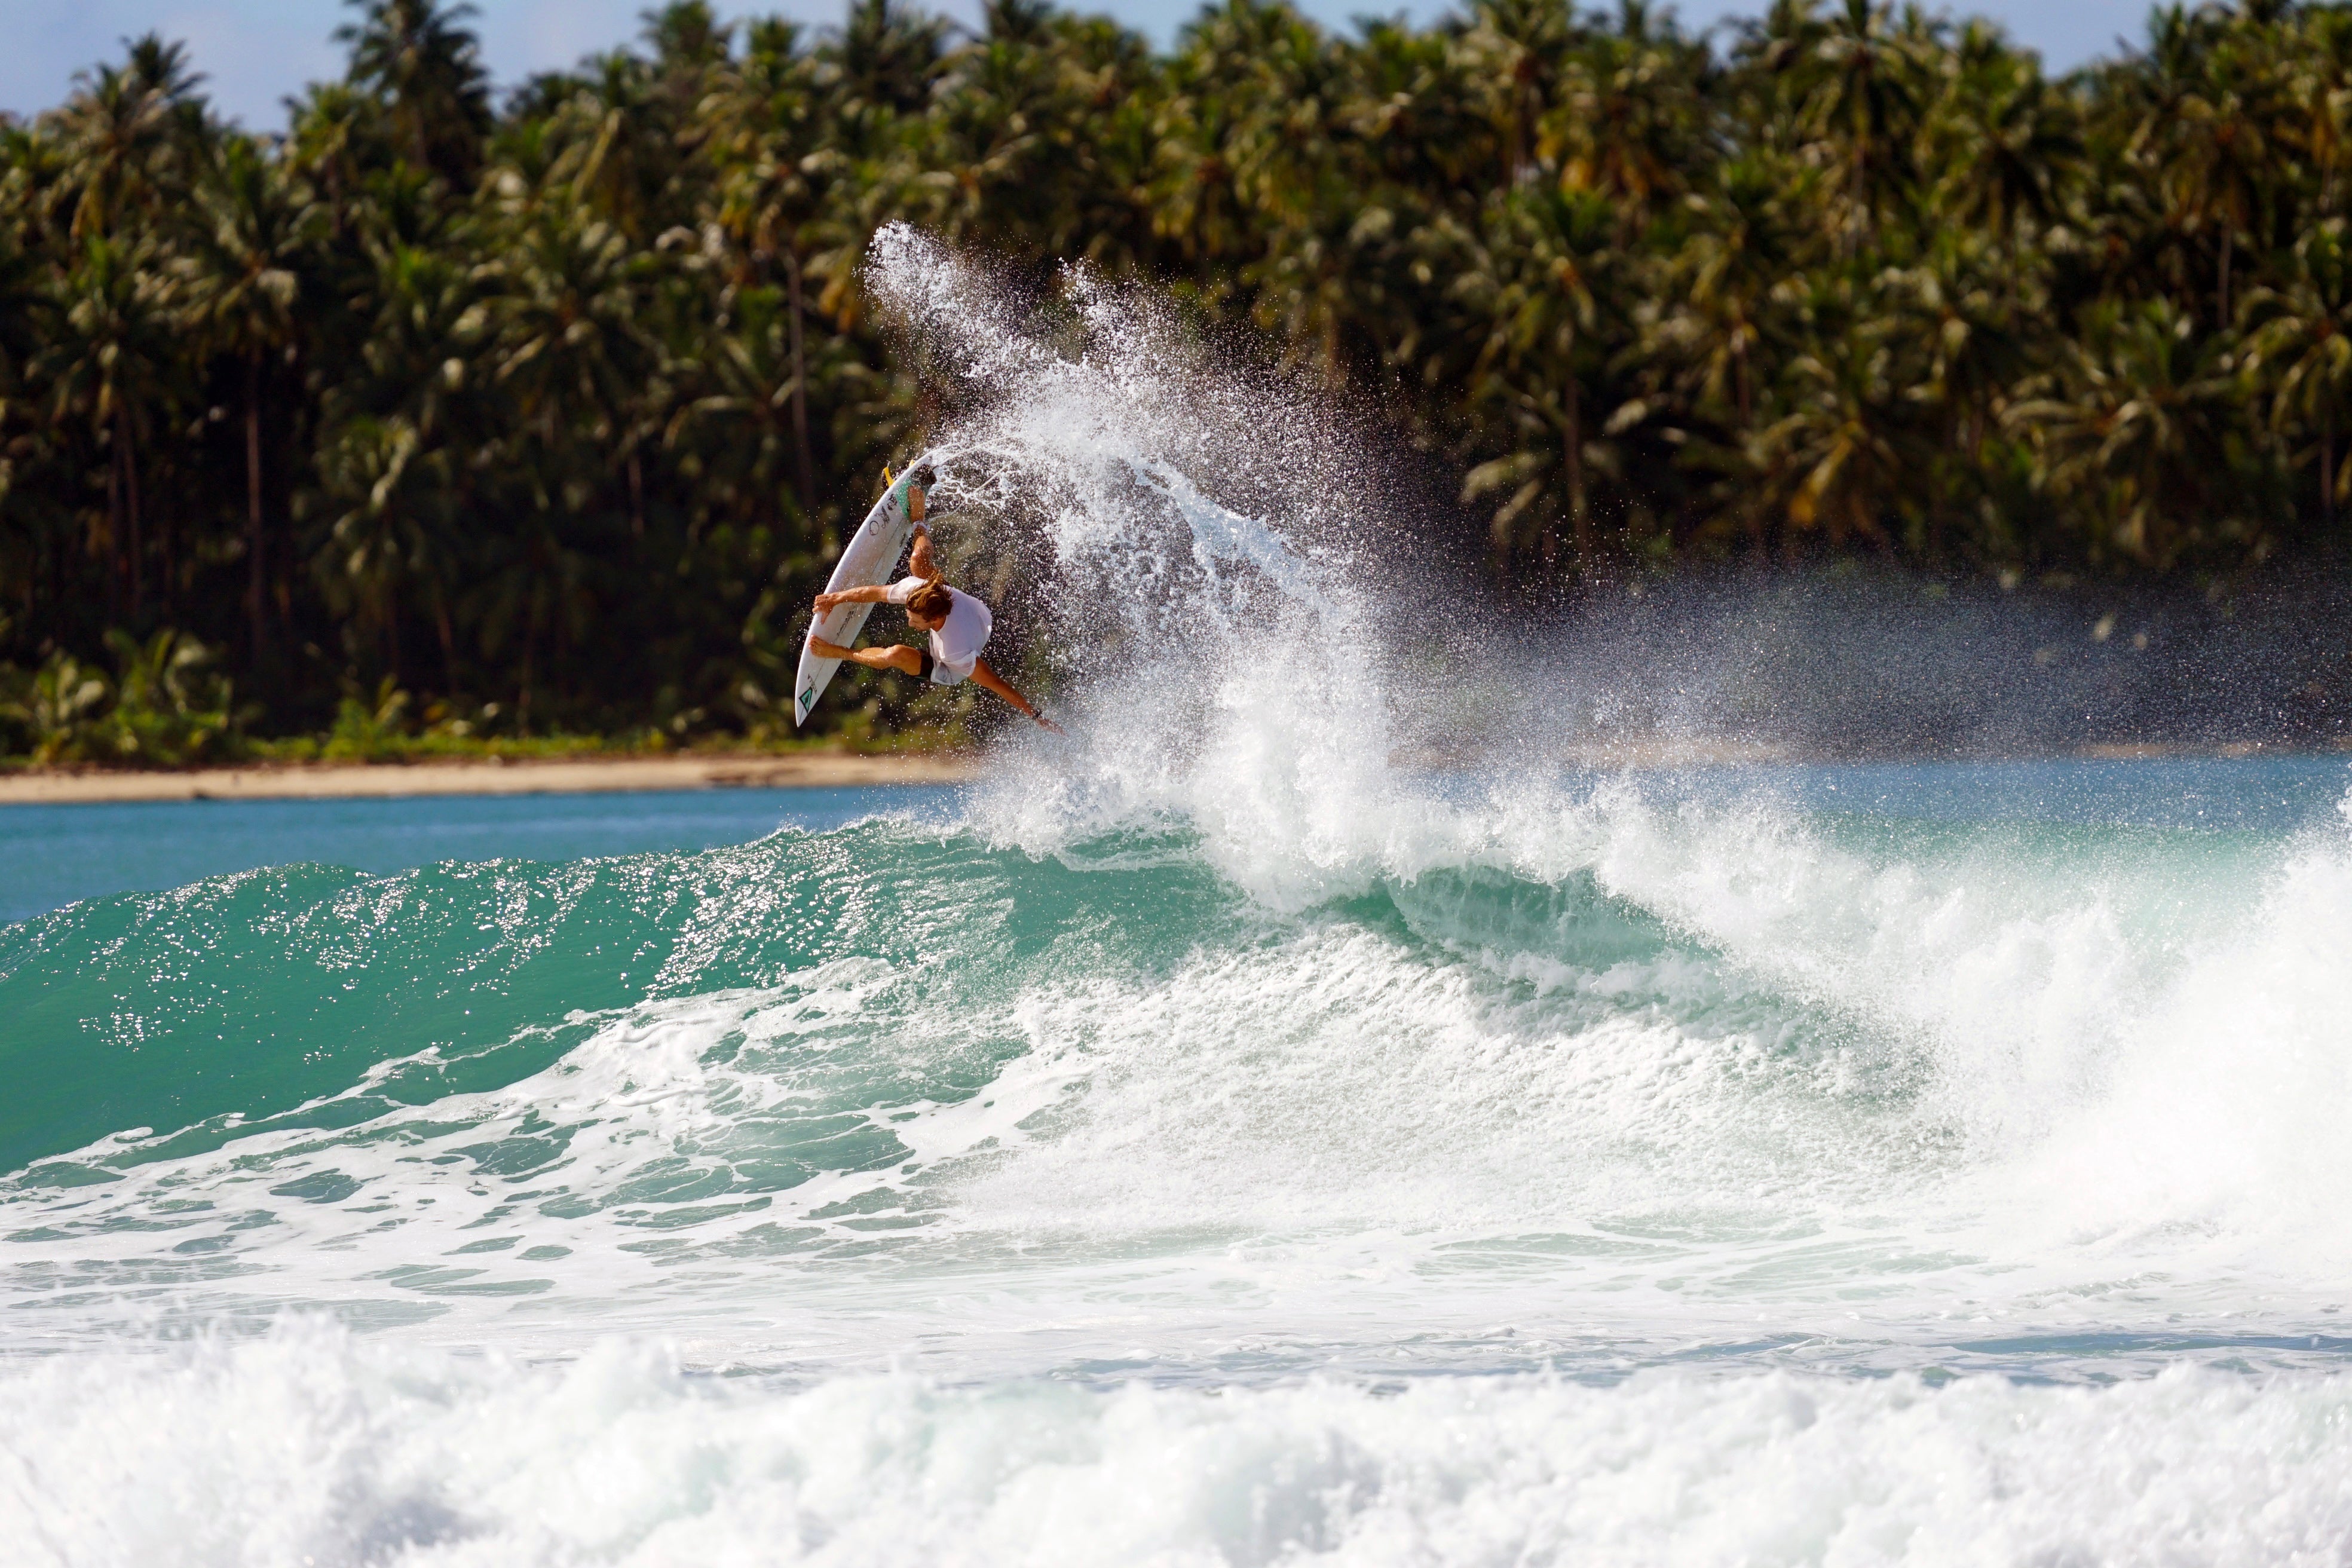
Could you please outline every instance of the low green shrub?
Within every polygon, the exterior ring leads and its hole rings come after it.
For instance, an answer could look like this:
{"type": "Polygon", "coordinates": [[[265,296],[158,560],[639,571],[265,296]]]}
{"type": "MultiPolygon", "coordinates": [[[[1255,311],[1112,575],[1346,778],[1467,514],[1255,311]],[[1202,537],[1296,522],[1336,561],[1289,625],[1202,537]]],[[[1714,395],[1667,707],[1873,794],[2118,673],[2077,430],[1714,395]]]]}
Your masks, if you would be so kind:
{"type": "Polygon", "coordinates": [[[37,766],[79,764],[123,767],[173,768],[234,759],[243,749],[231,682],[213,668],[214,652],[196,640],[165,628],[142,643],[122,631],[109,632],[107,641],[117,666],[111,678],[63,652],[53,652],[37,670],[0,674],[0,718],[20,731],[26,754],[37,766]]]}

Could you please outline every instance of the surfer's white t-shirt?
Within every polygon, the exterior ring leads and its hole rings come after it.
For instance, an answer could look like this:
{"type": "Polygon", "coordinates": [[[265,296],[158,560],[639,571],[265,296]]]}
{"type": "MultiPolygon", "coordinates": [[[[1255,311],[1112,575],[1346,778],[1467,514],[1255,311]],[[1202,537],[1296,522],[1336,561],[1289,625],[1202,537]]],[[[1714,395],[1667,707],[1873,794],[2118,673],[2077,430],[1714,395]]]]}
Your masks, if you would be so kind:
{"type": "MultiPolygon", "coordinates": [[[[992,616],[983,602],[949,586],[952,605],[942,626],[929,634],[929,647],[935,664],[930,679],[940,685],[952,685],[969,678],[992,630],[992,616]]],[[[925,578],[910,575],[892,585],[887,592],[888,602],[904,606],[926,584],[925,578]]]]}

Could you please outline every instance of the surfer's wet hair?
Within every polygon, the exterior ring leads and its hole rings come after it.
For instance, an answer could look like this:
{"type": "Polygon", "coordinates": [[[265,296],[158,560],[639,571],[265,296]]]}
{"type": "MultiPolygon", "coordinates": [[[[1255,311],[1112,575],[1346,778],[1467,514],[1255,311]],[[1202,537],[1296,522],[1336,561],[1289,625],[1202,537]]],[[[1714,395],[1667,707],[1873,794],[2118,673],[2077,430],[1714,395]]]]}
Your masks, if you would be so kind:
{"type": "Polygon", "coordinates": [[[906,607],[909,613],[919,616],[927,621],[943,621],[952,609],[953,602],[949,589],[938,580],[932,580],[918,590],[906,601],[906,607]]]}

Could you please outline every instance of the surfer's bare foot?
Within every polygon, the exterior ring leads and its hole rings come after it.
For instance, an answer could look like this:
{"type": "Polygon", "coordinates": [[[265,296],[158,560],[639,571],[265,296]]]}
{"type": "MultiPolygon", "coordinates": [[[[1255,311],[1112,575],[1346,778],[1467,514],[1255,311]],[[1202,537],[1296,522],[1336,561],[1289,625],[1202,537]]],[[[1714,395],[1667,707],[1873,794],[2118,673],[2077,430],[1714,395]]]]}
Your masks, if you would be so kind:
{"type": "Polygon", "coordinates": [[[809,649],[822,658],[848,658],[852,653],[852,649],[812,635],[807,641],[809,649]]]}

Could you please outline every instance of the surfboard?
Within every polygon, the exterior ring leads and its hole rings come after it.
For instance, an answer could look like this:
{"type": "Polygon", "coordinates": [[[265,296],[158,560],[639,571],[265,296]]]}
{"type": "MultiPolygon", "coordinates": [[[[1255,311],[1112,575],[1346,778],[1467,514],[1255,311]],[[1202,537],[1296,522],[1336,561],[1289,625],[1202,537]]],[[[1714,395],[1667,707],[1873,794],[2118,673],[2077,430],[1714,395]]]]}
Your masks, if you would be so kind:
{"type": "MultiPolygon", "coordinates": [[[[888,581],[905,550],[913,527],[908,497],[915,475],[922,471],[930,454],[926,453],[886,488],[842,552],[826,585],[827,593],[879,584],[888,581]]],[[[843,661],[814,655],[804,640],[795,679],[794,721],[796,729],[805,721],[843,661]]],[[[840,605],[814,618],[809,634],[845,647],[852,647],[876,605],[862,603],[840,605]]]]}

